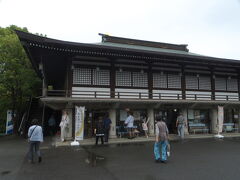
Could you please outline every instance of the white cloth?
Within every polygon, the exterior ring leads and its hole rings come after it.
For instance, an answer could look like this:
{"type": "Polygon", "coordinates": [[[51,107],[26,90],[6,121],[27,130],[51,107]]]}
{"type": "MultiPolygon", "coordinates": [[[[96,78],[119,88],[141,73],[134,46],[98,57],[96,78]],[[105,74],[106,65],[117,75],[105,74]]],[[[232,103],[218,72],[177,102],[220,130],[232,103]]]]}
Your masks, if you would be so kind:
{"type": "Polygon", "coordinates": [[[143,124],[142,122],[142,127],[144,131],[148,131],[148,125],[147,125],[149,121],[149,117],[147,121],[144,120],[143,124]]]}
{"type": "Polygon", "coordinates": [[[128,128],[133,128],[134,121],[134,117],[131,115],[129,115],[125,121],[124,123],[126,124],[128,128]]]}
{"type": "Polygon", "coordinates": [[[62,118],[61,122],[59,126],[61,127],[61,140],[64,141],[67,135],[67,131],[66,133],[69,124],[69,120],[70,122],[68,115],[63,115],[62,118]]]}
{"type": "Polygon", "coordinates": [[[148,127],[146,123],[144,123],[146,122],[142,123],[142,127],[144,131],[147,131],[148,129],[148,127]]]}
{"type": "Polygon", "coordinates": [[[30,127],[28,131],[28,137],[30,141],[38,141],[43,142],[43,136],[42,127],[37,125],[34,125],[30,127]]]}
{"type": "Polygon", "coordinates": [[[63,128],[67,127],[69,124],[69,119],[68,115],[63,115],[59,126],[63,128]]]}

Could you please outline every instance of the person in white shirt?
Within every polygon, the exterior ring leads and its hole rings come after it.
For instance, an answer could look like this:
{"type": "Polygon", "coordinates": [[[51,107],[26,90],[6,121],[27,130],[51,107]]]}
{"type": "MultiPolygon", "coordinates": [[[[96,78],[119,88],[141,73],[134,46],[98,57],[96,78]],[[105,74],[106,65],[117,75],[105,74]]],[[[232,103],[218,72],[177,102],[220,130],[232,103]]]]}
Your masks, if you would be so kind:
{"type": "Polygon", "coordinates": [[[144,131],[146,138],[148,138],[148,126],[149,118],[144,118],[143,120],[142,127],[144,131]]]}
{"type": "Polygon", "coordinates": [[[43,136],[42,127],[38,125],[38,121],[37,119],[33,119],[32,121],[32,125],[29,129],[28,131],[29,145],[29,152],[28,154],[29,162],[33,163],[33,157],[35,151],[36,155],[37,153],[38,159],[39,164],[42,160],[41,154],[40,151],[40,143],[43,142],[43,136]]]}
{"type": "Polygon", "coordinates": [[[132,139],[133,137],[133,127],[134,121],[133,112],[132,111],[128,111],[127,113],[128,115],[124,123],[126,125],[129,135],[129,137],[127,138],[132,139]]]}
{"type": "Polygon", "coordinates": [[[65,141],[66,136],[69,126],[69,121],[70,121],[69,119],[68,112],[65,110],[64,109],[61,121],[59,126],[61,127],[61,140],[62,142],[65,141]]]}

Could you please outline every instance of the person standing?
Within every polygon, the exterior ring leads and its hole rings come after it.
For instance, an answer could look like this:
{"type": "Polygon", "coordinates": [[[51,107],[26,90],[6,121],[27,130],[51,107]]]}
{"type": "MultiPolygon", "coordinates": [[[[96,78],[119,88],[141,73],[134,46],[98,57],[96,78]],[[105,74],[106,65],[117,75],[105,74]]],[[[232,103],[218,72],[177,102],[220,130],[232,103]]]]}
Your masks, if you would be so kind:
{"type": "Polygon", "coordinates": [[[158,162],[166,163],[167,159],[167,152],[168,136],[169,132],[165,122],[163,121],[162,117],[158,116],[159,117],[156,117],[157,122],[156,125],[156,138],[154,146],[154,152],[155,160],[158,164],[158,162]],[[161,150],[161,156],[160,153],[160,148],[161,150]]]}
{"type": "Polygon", "coordinates": [[[64,109],[61,121],[59,126],[61,127],[61,141],[64,142],[67,134],[67,132],[69,128],[69,121],[70,121],[69,119],[68,112],[65,110],[64,109]]]}
{"type": "Polygon", "coordinates": [[[108,142],[109,137],[109,133],[112,121],[111,120],[108,115],[108,114],[107,112],[104,118],[103,123],[105,135],[104,137],[105,137],[104,141],[107,142],[108,142]]]}
{"type": "Polygon", "coordinates": [[[54,137],[55,133],[56,122],[53,114],[52,114],[48,121],[49,133],[52,137],[53,135],[54,137]]]}
{"type": "Polygon", "coordinates": [[[101,139],[101,143],[104,144],[104,139],[103,141],[104,135],[104,128],[103,124],[102,117],[99,117],[99,119],[96,125],[96,129],[95,127],[94,132],[96,136],[96,143],[94,144],[98,145],[99,136],[101,139]]]}
{"type": "Polygon", "coordinates": [[[133,127],[134,121],[133,112],[132,111],[128,111],[127,113],[127,117],[124,123],[126,126],[128,131],[129,137],[127,138],[132,139],[133,137],[133,127]]]}
{"type": "Polygon", "coordinates": [[[43,136],[42,127],[38,125],[38,121],[37,119],[33,119],[30,127],[28,131],[29,145],[29,149],[28,156],[29,162],[34,163],[34,151],[37,154],[38,158],[38,159],[39,164],[42,160],[41,154],[40,151],[40,143],[43,142],[43,136]]]}
{"type": "Polygon", "coordinates": [[[143,119],[142,127],[145,134],[146,138],[148,138],[148,125],[149,119],[148,117],[146,121],[146,118],[143,119]]]}
{"type": "Polygon", "coordinates": [[[176,125],[178,132],[178,137],[179,135],[181,139],[184,139],[184,134],[186,123],[185,119],[182,113],[181,112],[177,118],[176,125]]]}

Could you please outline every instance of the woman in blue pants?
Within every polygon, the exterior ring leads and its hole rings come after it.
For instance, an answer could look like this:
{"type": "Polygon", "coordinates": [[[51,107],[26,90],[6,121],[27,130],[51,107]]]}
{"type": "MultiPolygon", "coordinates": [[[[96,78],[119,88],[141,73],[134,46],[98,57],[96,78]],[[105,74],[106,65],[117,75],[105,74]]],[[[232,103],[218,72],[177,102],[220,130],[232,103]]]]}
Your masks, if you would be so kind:
{"type": "Polygon", "coordinates": [[[168,136],[169,132],[165,122],[161,119],[163,118],[159,116],[157,117],[156,118],[157,121],[156,126],[156,141],[154,145],[154,149],[155,161],[158,162],[166,163],[167,159],[167,152],[168,136]]]}

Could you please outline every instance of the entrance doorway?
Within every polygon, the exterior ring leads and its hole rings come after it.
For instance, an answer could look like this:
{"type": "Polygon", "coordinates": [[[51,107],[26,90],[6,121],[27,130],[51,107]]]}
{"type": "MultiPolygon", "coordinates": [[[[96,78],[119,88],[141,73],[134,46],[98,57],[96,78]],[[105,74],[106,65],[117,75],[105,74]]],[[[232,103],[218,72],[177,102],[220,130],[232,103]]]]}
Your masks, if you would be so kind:
{"type": "Polygon", "coordinates": [[[170,134],[175,134],[177,133],[176,120],[179,113],[179,109],[165,109],[161,110],[155,110],[155,120],[157,116],[161,116],[166,123],[167,126],[170,134]]]}
{"type": "Polygon", "coordinates": [[[59,125],[61,121],[62,115],[62,111],[60,110],[55,110],[48,107],[46,107],[45,110],[44,117],[44,121],[43,126],[44,136],[52,136],[59,132],[60,132],[60,128],[59,125]],[[49,124],[49,120],[51,117],[51,115],[54,120],[52,121],[55,121],[55,126],[54,124],[53,128],[50,128],[49,124]]]}
{"type": "Polygon", "coordinates": [[[104,117],[108,111],[106,110],[91,110],[87,112],[85,118],[86,118],[85,121],[85,130],[84,135],[86,138],[90,138],[94,137],[94,130],[96,127],[96,125],[100,117],[104,118],[104,117]]]}

